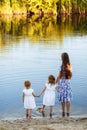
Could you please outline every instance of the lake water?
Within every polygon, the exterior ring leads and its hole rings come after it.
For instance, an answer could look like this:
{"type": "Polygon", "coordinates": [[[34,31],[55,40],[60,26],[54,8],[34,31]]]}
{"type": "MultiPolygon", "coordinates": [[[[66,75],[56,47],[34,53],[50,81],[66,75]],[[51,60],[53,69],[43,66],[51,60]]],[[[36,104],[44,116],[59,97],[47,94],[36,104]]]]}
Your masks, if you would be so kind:
{"type": "MultiPolygon", "coordinates": [[[[7,17],[0,17],[0,117],[1,119],[6,118],[23,118],[25,115],[25,111],[23,107],[22,98],[22,91],[24,87],[24,81],[26,80],[30,80],[35,93],[39,94],[47,81],[48,75],[53,74],[56,78],[57,76],[59,67],[61,64],[61,54],[62,52],[66,52],[69,54],[71,63],[73,68],[73,76],[71,81],[71,85],[73,92],[73,99],[71,103],[71,116],[87,116],[87,19],[85,16],[81,18],[76,16],[77,17],[67,18],[44,17],[42,19],[38,19],[37,17],[28,18],[24,17],[24,18],[11,17],[5,16],[7,17]]],[[[35,98],[37,107],[33,112],[33,116],[36,116],[41,117],[41,112],[40,114],[38,110],[37,112],[37,108],[42,106],[42,100],[43,96],[39,98],[35,98]]],[[[54,108],[54,116],[61,116],[61,107],[59,102],[58,101],[57,97],[58,93],[56,93],[56,104],[54,108]]],[[[48,112],[48,107],[47,110],[48,112]]]]}

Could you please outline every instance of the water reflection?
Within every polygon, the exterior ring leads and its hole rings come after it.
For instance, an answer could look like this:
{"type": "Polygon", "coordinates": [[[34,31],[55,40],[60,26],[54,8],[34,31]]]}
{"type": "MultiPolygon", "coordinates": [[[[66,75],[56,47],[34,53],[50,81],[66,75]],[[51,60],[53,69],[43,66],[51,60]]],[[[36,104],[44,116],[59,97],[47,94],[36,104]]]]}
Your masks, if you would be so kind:
{"type": "Polygon", "coordinates": [[[47,17],[49,16],[45,16],[41,18],[40,18],[37,16],[33,16],[28,18],[26,17],[17,17],[7,16],[3,16],[1,17],[0,18],[0,46],[5,46],[8,39],[10,39],[10,44],[17,43],[21,42],[20,41],[18,37],[20,36],[24,37],[28,37],[31,42],[32,43],[36,43],[40,41],[40,43],[44,41],[45,44],[49,44],[49,40],[48,39],[52,40],[55,44],[59,42],[60,45],[61,43],[62,45],[64,36],[68,36],[74,33],[74,36],[76,33],[76,36],[78,31],[80,33],[77,35],[86,35],[87,33],[87,18],[85,16],[81,16],[63,17],[59,17],[53,16],[47,17]],[[14,41],[14,36],[16,37],[14,41]]]}
{"type": "Polygon", "coordinates": [[[84,14],[82,17],[78,15],[76,16],[72,16],[72,25],[74,30],[72,31],[76,31],[79,32],[79,30],[81,35],[86,35],[87,33],[87,18],[84,14]]]}
{"type": "MultiPolygon", "coordinates": [[[[21,95],[23,87],[24,81],[25,79],[29,79],[32,83],[32,85],[37,95],[41,91],[43,86],[46,81],[49,74],[51,73],[55,75],[55,77],[58,73],[58,69],[60,65],[61,60],[60,56],[61,52],[66,51],[69,53],[72,62],[73,70],[72,87],[73,89],[74,99],[72,103],[72,115],[76,114],[79,115],[87,115],[87,80],[87,73],[86,69],[87,63],[87,18],[83,17],[72,16],[72,17],[63,17],[58,18],[54,17],[46,17],[39,18],[36,16],[30,17],[32,18],[20,17],[14,17],[7,16],[3,17],[0,17],[0,93],[0,118],[4,117],[8,117],[8,115],[15,117],[24,115],[23,104],[22,105],[21,95]]],[[[56,105],[58,106],[54,114],[56,113],[61,114],[61,109],[58,107],[60,106],[58,102],[59,101],[56,101],[56,105]]],[[[42,102],[42,97],[38,99],[36,99],[37,106],[41,106],[42,102]]],[[[34,113],[37,115],[36,110],[34,113]]]]}

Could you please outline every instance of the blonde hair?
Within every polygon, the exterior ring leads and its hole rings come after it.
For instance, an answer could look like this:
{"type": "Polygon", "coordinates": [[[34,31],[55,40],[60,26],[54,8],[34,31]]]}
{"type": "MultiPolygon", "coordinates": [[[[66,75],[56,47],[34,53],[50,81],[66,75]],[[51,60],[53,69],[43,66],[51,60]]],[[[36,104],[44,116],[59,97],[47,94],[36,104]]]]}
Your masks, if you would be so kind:
{"type": "Polygon", "coordinates": [[[25,81],[24,84],[26,88],[30,88],[31,84],[31,82],[29,81],[25,81]]]}
{"type": "Polygon", "coordinates": [[[49,75],[48,79],[48,83],[53,84],[55,84],[55,77],[53,75],[49,75]]]}

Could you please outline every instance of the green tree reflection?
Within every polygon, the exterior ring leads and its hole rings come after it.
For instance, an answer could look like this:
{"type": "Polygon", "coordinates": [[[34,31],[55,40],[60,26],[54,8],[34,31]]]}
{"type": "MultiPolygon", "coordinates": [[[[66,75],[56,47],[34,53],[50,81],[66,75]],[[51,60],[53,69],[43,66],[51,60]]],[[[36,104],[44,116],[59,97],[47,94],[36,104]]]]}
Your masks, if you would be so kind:
{"type": "Polygon", "coordinates": [[[72,34],[77,35],[87,35],[87,19],[84,15],[83,17],[78,16],[72,16],[71,18],[67,17],[48,17],[45,16],[45,17],[40,18],[36,16],[32,16],[31,18],[23,17],[13,17],[8,16],[4,17],[0,17],[0,46],[5,46],[7,42],[6,42],[9,38],[10,44],[16,43],[16,44],[20,42],[21,39],[19,38],[20,36],[24,38],[26,37],[30,40],[32,44],[35,43],[39,43],[50,44],[53,40],[54,44],[60,43],[58,44],[62,44],[62,42],[65,36],[68,36],[72,34]],[[79,34],[75,34],[75,32],[79,32],[79,34]],[[16,40],[13,40],[14,39],[16,40]]]}

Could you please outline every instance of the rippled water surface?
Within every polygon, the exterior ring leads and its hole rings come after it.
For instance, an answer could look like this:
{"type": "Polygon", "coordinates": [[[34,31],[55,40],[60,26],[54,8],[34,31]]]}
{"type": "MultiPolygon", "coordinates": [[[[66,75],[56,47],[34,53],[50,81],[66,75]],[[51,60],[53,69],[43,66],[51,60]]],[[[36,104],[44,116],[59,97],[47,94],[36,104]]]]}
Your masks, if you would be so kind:
{"type": "MultiPolygon", "coordinates": [[[[46,82],[49,74],[53,74],[56,77],[58,73],[58,69],[61,64],[61,53],[64,52],[68,52],[70,57],[71,62],[73,69],[73,77],[71,81],[71,85],[73,92],[73,99],[71,103],[71,115],[74,116],[87,116],[87,19],[85,18],[77,19],[76,16],[73,20],[73,18],[68,19],[64,18],[62,19],[50,18],[44,18],[37,20],[37,18],[23,18],[25,19],[17,18],[2,18],[4,17],[0,18],[0,118],[13,118],[24,117],[25,115],[25,111],[23,107],[22,98],[22,91],[24,87],[24,81],[26,80],[30,80],[35,93],[38,94],[40,93],[46,82]]],[[[41,116],[41,114],[37,109],[37,108],[42,106],[42,100],[43,96],[39,98],[35,98],[37,107],[33,112],[33,116],[41,116]]],[[[58,92],[57,94],[56,92],[56,104],[54,110],[54,116],[61,116],[61,108],[60,104],[57,99],[58,92]]]]}

